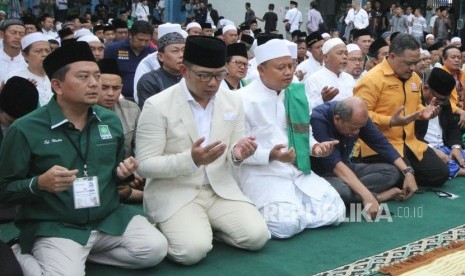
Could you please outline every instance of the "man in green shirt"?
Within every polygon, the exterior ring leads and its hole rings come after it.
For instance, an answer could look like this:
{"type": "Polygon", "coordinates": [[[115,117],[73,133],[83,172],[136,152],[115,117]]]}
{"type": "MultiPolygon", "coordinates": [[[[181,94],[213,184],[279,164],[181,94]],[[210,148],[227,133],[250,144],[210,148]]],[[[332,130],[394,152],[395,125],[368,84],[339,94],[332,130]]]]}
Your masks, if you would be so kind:
{"type": "Polygon", "coordinates": [[[44,60],[44,68],[51,82],[55,95],[47,105],[23,117],[11,125],[5,136],[0,153],[0,202],[21,205],[20,210],[16,218],[16,224],[20,231],[19,242],[12,247],[14,253],[26,275],[85,275],[85,260],[127,268],[141,268],[153,266],[160,262],[167,253],[167,240],[136,209],[120,203],[116,186],[129,182],[138,165],[133,157],[124,159],[124,137],[121,124],[117,116],[109,110],[96,106],[100,81],[100,72],[88,44],[84,42],[69,43],[56,50],[44,60]]]}

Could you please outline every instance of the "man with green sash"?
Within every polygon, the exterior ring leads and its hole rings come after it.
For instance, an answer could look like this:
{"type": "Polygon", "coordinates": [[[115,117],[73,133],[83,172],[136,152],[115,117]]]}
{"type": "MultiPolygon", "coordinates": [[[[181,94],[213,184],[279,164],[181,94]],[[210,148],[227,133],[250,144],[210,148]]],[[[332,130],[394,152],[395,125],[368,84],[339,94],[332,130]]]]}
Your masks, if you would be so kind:
{"type": "Polygon", "coordinates": [[[294,84],[290,85],[293,78],[294,68],[292,58],[284,40],[274,39],[257,47],[255,51],[258,66],[259,78],[239,91],[243,100],[246,117],[246,127],[250,135],[255,136],[258,146],[254,155],[244,161],[237,173],[237,177],[243,191],[254,203],[264,217],[272,235],[276,238],[288,238],[300,232],[306,228],[314,228],[326,225],[336,225],[345,217],[345,209],[344,204],[337,192],[328,182],[311,171],[310,156],[322,157],[330,154],[337,141],[318,143],[313,137],[310,126],[310,108],[303,84],[294,84]]]}

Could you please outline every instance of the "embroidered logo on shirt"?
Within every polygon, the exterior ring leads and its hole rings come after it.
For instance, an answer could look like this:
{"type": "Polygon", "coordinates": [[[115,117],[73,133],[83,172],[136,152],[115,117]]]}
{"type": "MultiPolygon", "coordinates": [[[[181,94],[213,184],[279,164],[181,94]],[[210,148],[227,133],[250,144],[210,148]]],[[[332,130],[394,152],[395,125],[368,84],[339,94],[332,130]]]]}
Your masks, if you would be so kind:
{"type": "Polygon", "coordinates": [[[125,50],[119,50],[118,53],[118,59],[129,60],[129,52],[125,50]]]}
{"type": "Polygon", "coordinates": [[[109,129],[108,125],[99,125],[98,124],[99,132],[101,139],[105,140],[107,139],[111,139],[112,137],[111,133],[109,129]]]}
{"type": "Polygon", "coordinates": [[[64,141],[61,139],[47,139],[43,141],[43,144],[48,145],[52,143],[58,143],[64,141]]]}
{"type": "Polygon", "coordinates": [[[418,87],[416,83],[412,82],[411,84],[411,88],[412,92],[419,92],[419,91],[418,87]]]}

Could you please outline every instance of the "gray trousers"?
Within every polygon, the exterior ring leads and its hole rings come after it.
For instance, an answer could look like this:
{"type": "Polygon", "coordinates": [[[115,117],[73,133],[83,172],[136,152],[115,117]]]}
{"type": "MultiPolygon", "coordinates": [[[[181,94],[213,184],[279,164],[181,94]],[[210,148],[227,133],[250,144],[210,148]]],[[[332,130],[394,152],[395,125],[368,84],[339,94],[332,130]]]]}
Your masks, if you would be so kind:
{"type": "MultiPolygon", "coordinates": [[[[385,191],[396,185],[400,180],[402,175],[398,168],[391,164],[385,163],[353,163],[349,166],[358,178],[365,186],[365,187],[375,195],[385,191]]],[[[332,174],[324,175],[323,176],[337,191],[346,205],[353,203],[362,203],[362,198],[357,193],[353,192],[349,186],[340,178],[332,174]]]]}

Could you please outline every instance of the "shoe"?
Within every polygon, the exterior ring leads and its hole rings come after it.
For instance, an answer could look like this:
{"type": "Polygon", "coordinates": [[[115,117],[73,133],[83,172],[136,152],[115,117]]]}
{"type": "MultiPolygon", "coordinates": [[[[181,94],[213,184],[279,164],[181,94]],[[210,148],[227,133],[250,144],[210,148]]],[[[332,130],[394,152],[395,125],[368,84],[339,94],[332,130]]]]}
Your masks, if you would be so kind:
{"type": "Polygon", "coordinates": [[[10,248],[14,245],[17,244],[19,244],[19,237],[15,237],[11,239],[6,243],[10,248]]]}

